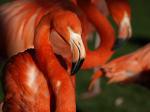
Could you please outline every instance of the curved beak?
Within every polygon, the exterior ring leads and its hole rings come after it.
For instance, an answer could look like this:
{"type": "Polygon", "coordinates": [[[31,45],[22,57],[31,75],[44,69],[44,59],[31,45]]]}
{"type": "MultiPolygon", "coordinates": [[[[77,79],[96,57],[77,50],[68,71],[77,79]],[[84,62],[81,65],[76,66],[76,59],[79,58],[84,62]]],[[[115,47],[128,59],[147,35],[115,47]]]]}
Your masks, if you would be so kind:
{"type": "Polygon", "coordinates": [[[72,55],[72,64],[71,75],[73,75],[78,72],[78,71],[82,65],[84,61],[86,55],[84,46],[82,41],[81,34],[80,34],[73,32],[73,30],[69,28],[70,35],[71,39],[70,37],[70,43],[72,55]]]}
{"type": "Polygon", "coordinates": [[[113,49],[117,49],[121,47],[123,44],[123,43],[127,42],[125,41],[128,40],[130,37],[131,39],[132,33],[132,29],[131,25],[130,18],[127,14],[128,13],[125,13],[123,18],[120,24],[119,29],[118,37],[113,48],[113,49]]]}

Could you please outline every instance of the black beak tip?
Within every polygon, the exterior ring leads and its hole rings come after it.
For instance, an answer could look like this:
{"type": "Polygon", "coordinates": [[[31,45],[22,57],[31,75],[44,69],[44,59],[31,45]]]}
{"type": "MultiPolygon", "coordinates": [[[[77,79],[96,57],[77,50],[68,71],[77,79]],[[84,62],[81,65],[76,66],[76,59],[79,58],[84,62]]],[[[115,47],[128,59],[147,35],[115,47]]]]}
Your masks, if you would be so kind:
{"type": "Polygon", "coordinates": [[[74,66],[75,68],[76,63],[74,61],[72,64],[71,75],[74,75],[76,72],[74,66]]]}
{"type": "Polygon", "coordinates": [[[84,61],[84,59],[79,59],[79,61],[77,62],[73,62],[72,64],[71,75],[73,75],[77,73],[81,67],[84,61]]]}
{"type": "Polygon", "coordinates": [[[121,48],[123,45],[127,40],[125,39],[117,38],[113,47],[113,51],[114,50],[121,48]]]}

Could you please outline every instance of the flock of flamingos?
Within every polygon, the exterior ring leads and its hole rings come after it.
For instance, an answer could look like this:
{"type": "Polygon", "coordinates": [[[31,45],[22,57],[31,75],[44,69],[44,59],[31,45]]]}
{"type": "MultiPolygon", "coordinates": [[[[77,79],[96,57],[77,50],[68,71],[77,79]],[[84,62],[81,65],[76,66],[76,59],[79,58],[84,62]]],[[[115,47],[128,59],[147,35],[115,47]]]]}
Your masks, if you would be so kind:
{"type": "Polygon", "coordinates": [[[107,77],[109,79],[109,83],[138,83],[143,85],[149,81],[148,75],[150,72],[150,63],[149,59],[150,53],[150,44],[149,44],[133,53],[120,57],[109,62],[109,60],[115,52],[116,48],[120,47],[122,43],[132,36],[131,19],[131,11],[129,3],[127,0],[13,0],[0,6],[0,53],[1,58],[7,60],[3,70],[3,87],[5,98],[1,104],[3,112],[76,112],[76,99],[75,90],[76,86],[75,75],[80,68],[83,70],[94,69],[94,71],[89,88],[89,89],[93,88],[97,79],[103,76],[107,77]],[[100,42],[96,41],[98,45],[95,50],[90,50],[87,43],[91,36],[96,31],[99,33],[95,36],[100,38],[100,42]],[[115,32],[108,18],[109,14],[112,17],[118,28],[117,38],[115,32]]]}

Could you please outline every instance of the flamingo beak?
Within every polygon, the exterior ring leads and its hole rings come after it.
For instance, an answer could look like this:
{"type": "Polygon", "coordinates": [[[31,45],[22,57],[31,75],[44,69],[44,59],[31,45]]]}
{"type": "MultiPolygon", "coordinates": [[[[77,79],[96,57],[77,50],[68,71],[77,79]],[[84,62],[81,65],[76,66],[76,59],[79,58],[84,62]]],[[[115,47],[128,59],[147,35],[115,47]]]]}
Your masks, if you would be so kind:
{"type": "Polygon", "coordinates": [[[123,44],[123,43],[127,42],[125,41],[129,39],[130,37],[131,39],[132,33],[132,29],[131,25],[130,18],[127,14],[126,12],[124,15],[124,17],[121,23],[120,24],[118,37],[113,48],[113,49],[117,49],[121,47],[123,44]]]}
{"type": "Polygon", "coordinates": [[[71,39],[70,37],[70,43],[72,55],[72,64],[71,75],[73,75],[78,72],[78,71],[82,65],[84,61],[86,55],[84,46],[82,40],[81,35],[77,33],[73,32],[73,31],[70,27],[69,30],[71,39]]]}

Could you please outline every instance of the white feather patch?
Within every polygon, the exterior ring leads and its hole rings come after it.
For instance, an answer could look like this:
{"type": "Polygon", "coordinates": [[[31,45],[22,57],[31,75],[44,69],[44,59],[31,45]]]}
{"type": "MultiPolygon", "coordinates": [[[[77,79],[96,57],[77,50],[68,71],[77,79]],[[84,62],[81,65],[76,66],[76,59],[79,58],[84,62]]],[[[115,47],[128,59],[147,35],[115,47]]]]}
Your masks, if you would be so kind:
{"type": "Polygon", "coordinates": [[[29,66],[29,68],[27,70],[27,85],[31,88],[32,88],[33,91],[36,92],[38,87],[37,86],[36,82],[37,84],[36,80],[37,76],[37,71],[35,67],[33,66],[29,66]]]}

